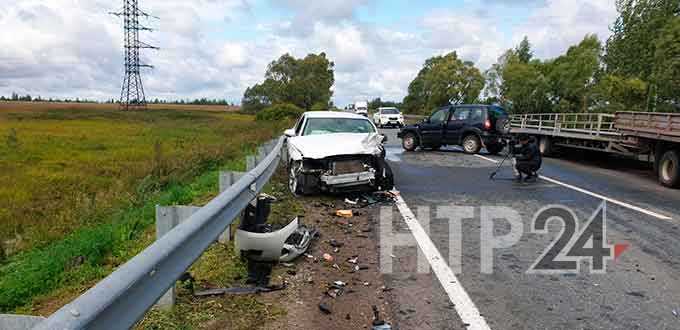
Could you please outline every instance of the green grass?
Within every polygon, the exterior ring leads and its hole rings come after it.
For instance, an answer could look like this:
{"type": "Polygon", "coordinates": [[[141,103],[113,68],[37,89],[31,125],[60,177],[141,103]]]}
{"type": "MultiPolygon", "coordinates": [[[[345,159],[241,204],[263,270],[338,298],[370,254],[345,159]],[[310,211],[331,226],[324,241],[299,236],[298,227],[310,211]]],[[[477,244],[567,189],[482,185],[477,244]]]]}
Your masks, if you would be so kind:
{"type": "Polygon", "coordinates": [[[14,109],[4,111],[0,106],[0,132],[14,129],[17,141],[0,145],[0,221],[6,247],[13,243],[0,267],[0,312],[31,312],[35,301],[49,304],[51,299],[68,299],[138,253],[154,239],[149,230],[154,222],[155,205],[174,205],[206,200],[217,192],[218,168],[242,169],[244,156],[257,145],[281,130],[281,124],[255,124],[252,117],[215,112],[168,110],[148,112],[121,113],[116,110],[58,109],[14,109]]]}
{"type": "MultiPolygon", "coordinates": [[[[136,330],[154,330],[158,329],[179,330],[184,329],[188,330],[205,328],[214,329],[224,329],[247,330],[256,329],[279,317],[286,312],[283,308],[274,304],[263,303],[261,297],[255,296],[228,296],[204,298],[196,298],[187,290],[178,284],[177,299],[177,304],[171,311],[151,310],[137,326],[136,330]]],[[[206,288],[244,286],[244,281],[246,277],[246,268],[244,262],[234,255],[233,245],[223,245],[218,243],[209,248],[191,268],[190,272],[196,281],[197,289],[206,288]]],[[[273,204],[268,223],[281,226],[285,226],[296,216],[304,215],[304,209],[301,201],[293,196],[288,190],[285,171],[280,169],[264,189],[265,192],[277,198],[277,202],[273,204]]]]}

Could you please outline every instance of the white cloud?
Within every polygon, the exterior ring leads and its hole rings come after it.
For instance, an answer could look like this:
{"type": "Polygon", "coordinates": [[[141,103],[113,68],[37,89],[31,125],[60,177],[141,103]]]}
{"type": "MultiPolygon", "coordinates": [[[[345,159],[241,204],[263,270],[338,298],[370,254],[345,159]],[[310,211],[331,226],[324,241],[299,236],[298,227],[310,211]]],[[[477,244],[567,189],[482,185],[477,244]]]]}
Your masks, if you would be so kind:
{"type": "MultiPolygon", "coordinates": [[[[491,0],[484,11],[437,10],[420,17],[406,17],[416,24],[387,25],[363,21],[357,17],[360,9],[377,4],[374,0],[324,1],[290,0],[265,2],[285,13],[261,19],[247,0],[144,0],[144,9],[162,19],[147,22],[156,32],[143,34],[141,38],[162,48],[159,52],[145,51],[143,58],[156,68],[144,74],[146,92],[152,98],[224,97],[238,102],[246,87],[262,80],[268,63],[285,53],[299,57],[324,51],[336,64],[335,102],[341,105],[360,99],[381,98],[399,101],[406,94],[408,85],[427,58],[456,50],[462,59],[473,61],[482,70],[488,68],[504,50],[517,44],[524,35],[528,35],[539,57],[554,57],[582,39],[585,34],[596,32],[603,40],[608,34],[608,26],[616,16],[614,0],[536,0],[518,1],[532,9],[529,20],[521,22],[511,31],[504,30],[493,14],[500,2],[491,0]],[[239,37],[238,30],[249,30],[253,36],[239,37]]],[[[107,0],[12,0],[0,14],[0,94],[6,95],[13,91],[43,96],[105,98],[117,97],[122,76],[122,32],[120,20],[106,13],[120,9],[107,0]]]]}
{"type": "Polygon", "coordinates": [[[541,58],[550,58],[558,56],[566,51],[568,47],[581,41],[585,35],[595,33],[604,42],[610,34],[609,25],[613,23],[617,16],[615,0],[549,0],[545,5],[532,14],[528,21],[518,27],[513,34],[513,41],[517,44],[526,34],[531,42],[535,50],[535,55],[541,58]]]}

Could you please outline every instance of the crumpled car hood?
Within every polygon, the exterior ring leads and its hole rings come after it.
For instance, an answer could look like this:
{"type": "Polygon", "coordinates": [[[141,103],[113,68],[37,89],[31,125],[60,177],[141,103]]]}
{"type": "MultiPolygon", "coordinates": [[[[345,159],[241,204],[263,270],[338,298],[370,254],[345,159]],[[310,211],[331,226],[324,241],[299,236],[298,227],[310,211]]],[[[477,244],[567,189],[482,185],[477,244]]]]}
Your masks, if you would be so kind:
{"type": "Polygon", "coordinates": [[[376,154],[380,153],[381,145],[384,137],[376,133],[369,134],[345,133],[338,133],[334,134],[314,135],[289,138],[288,142],[289,146],[290,157],[296,160],[304,158],[313,159],[322,159],[327,157],[343,155],[353,155],[376,154]]]}

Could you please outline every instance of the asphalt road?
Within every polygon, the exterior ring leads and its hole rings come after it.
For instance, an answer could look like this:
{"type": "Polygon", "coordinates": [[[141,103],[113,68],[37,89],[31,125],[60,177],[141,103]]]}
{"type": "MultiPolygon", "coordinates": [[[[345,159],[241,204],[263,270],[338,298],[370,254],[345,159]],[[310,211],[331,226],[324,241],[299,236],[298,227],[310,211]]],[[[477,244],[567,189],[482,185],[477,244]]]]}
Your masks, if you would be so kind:
{"type": "MultiPolygon", "coordinates": [[[[532,184],[518,184],[506,179],[513,177],[509,165],[503,167],[495,182],[488,179],[502,157],[498,156],[481,157],[464,154],[455,148],[446,148],[440,151],[403,152],[396,134],[397,130],[383,130],[389,139],[387,145],[388,159],[395,174],[396,188],[421,223],[429,215],[429,237],[443,258],[449,260],[450,234],[460,234],[462,238],[462,269],[449,265],[457,275],[456,283],[442,283],[434,273],[420,274],[416,271],[417,248],[396,248],[393,253],[393,274],[386,274],[386,283],[392,287],[398,327],[402,329],[470,329],[479,325],[466,323],[460,315],[470,306],[455,306],[444,287],[453,285],[462,287],[490,329],[680,329],[680,254],[680,191],[661,187],[644,167],[634,163],[603,157],[572,155],[566,158],[546,158],[541,174],[552,181],[542,179],[532,184]],[[554,222],[549,224],[547,234],[531,233],[532,220],[539,210],[553,204],[563,205],[573,210],[582,225],[602,204],[602,196],[614,201],[607,204],[607,241],[612,244],[627,243],[630,247],[616,260],[607,261],[606,273],[591,274],[589,262],[582,262],[579,274],[527,274],[528,270],[560,233],[562,226],[554,222]],[[513,209],[520,215],[524,234],[515,246],[493,250],[493,274],[481,274],[480,255],[481,207],[501,206],[513,209]],[[454,205],[475,207],[472,219],[464,220],[460,231],[450,231],[449,221],[437,217],[437,208],[454,205]]],[[[411,232],[395,207],[393,211],[393,231],[407,234],[411,232]]],[[[506,234],[510,230],[507,222],[497,221],[493,228],[496,235],[506,234]]]]}

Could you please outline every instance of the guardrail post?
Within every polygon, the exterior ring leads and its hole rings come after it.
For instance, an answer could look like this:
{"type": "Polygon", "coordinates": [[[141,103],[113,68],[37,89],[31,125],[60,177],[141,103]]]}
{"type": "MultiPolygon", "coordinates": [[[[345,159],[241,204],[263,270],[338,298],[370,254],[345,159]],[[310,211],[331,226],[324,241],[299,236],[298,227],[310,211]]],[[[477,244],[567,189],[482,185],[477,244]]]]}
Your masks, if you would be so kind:
{"type": "MultiPolygon", "coordinates": [[[[242,178],[245,173],[241,172],[220,172],[219,179],[219,189],[221,193],[228,189],[232,185],[242,178]]],[[[220,236],[218,239],[219,243],[226,244],[231,241],[231,226],[229,226],[220,236]]]]}
{"type": "Polygon", "coordinates": [[[255,156],[254,156],[251,155],[246,157],[246,172],[248,172],[254,169],[257,165],[257,161],[255,156]]]}
{"type": "MultiPolygon", "coordinates": [[[[200,209],[200,207],[188,206],[160,206],[156,205],[156,239],[158,240],[192,215],[200,209]]],[[[174,284],[158,301],[155,305],[162,309],[171,309],[175,302],[175,288],[174,284]]]]}
{"type": "Polygon", "coordinates": [[[267,156],[268,152],[267,154],[266,147],[264,146],[262,146],[257,149],[256,163],[258,164],[264,160],[267,156]]]}

